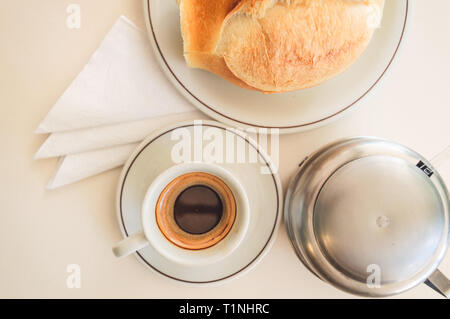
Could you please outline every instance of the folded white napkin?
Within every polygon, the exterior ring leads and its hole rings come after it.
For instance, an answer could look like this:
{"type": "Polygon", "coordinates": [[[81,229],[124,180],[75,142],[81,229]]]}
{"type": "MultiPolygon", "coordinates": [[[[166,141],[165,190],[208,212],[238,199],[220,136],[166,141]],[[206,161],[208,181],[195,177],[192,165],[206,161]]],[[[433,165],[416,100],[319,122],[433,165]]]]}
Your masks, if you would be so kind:
{"type": "Polygon", "coordinates": [[[172,87],[169,81],[163,74],[157,61],[153,55],[150,43],[145,32],[137,27],[122,15],[108,33],[98,49],[94,53],[87,64],[59,99],[37,129],[36,133],[49,133],[111,124],[176,113],[193,111],[193,107],[172,87]]]}
{"type": "Polygon", "coordinates": [[[151,131],[164,125],[190,119],[202,118],[203,114],[197,111],[179,113],[146,119],[139,121],[128,122],[110,125],[106,125],[93,128],[88,128],[76,130],[57,132],[51,134],[42,145],[35,155],[35,159],[41,159],[67,155],[120,145],[135,143],[144,139],[151,131]]]}
{"type": "Polygon", "coordinates": [[[69,184],[123,165],[134,149],[137,147],[138,143],[133,144],[129,144],[97,150],[74,154],[63,157],[61,157],[58,163],[57,168],[53,176],[47,185],[47,189],[52,189],[69,184]]]}
{"type": "Polygon", "coordinates": [[[35,155],[35,159],[62,156],[54,174],[47,186],[50,189],[69,184],[116,167],[123,165],[137,144],[154,130],[173,122],[206,117],[186,101],[175,89],[160,69],[145,33],[122,15],[109,32],[86,66],[58,100],[36,131],[38,133],[52,133],[47,139],[35,155]]]}
{"type": "Polygon", "coordinates": [[[99,136],[92,136],[90,130],[57,133],[51,134],[60,137],[53,139],[55,148],[48,147],[43,149],[50,151],[47,153],[40,150],[36,155],[42,158],[47,157],[55,157],[50,155],[53,149],[68,154],[60,158],[56,169],[47,186],[48,189],[53,189],[79,181],[83,179],[109,170],[123,165],[131,154],[141,141],[153,131],[169,124],[181,121],[208,118],[202,113],[195,111],[196,112],[183,113],[175,115],[162,117],[158,117],[142,121],[126,123],[122,125],[115,125],[98,128],[104,132],[122,132],[125,137],[109,138],[107,134],[99,136]],[[79,138],[85,137],[94,137],[92,143],[78,143],[79,138]],[[120,140],[124,141],[127,138],[129,143],[125,144],[116,144],[120,140]],[[72,152],[72,146],[77,147],[77,152],[72,152]],[[95,147],[99,145],[106,147],[95,147]]]}

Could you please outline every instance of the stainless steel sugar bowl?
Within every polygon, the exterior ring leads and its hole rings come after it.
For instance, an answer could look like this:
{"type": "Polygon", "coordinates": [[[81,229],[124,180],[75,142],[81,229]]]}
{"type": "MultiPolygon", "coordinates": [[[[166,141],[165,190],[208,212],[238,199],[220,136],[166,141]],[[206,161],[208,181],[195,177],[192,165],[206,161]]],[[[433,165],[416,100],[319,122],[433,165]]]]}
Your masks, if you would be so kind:
{"type": "Polygon", "coordinates": [[[428,161],[413,150],[395,143],[377,138],[361,137],[338,141],[317,151],[302,162],[287,191],[284,216],[288,234],[298,256],[305,266],[319,278],[347,292],[364,296],[380,297],[401,293],[425,282],[447,297],[450,293],[450,281],[437,269],[446,252],[449,238],[449,194],[441,177],[428,161]]]}

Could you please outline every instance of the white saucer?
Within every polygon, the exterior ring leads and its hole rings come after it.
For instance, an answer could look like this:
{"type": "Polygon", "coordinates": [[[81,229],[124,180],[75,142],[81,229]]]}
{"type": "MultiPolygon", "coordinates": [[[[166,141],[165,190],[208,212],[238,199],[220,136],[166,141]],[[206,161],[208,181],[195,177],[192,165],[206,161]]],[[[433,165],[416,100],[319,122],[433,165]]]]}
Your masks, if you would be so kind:
{"type": "Polygon", "coordinates": [[[192,103],[203,112],[215,119],[229,125],[245,128],[251,126],[256,127],[279,128],[282,134],[311,129],[336,119],[346,113],[371,91],[385,74],[395,57],[404,36],[410,4],[409,0],[386,1],[381,28],[377,29],[369,46],[362,56],[345,72],[333,79],[317,87],[289,93],[267,95],[240,88],[206,71],[188,68],[183,57],[183,47],[179,23],[179,10],[175,1],[159,0],[143,0],[148,32],[157,58],[166,74],[178,90],[192,103]]]}
{"type": "MultiPolygon", "coordinates": [[[[240,245],[231,253],[217,263],[199,267],[193,267],[179,264],[163,256],[150,246],[145,247],[136,253],[136,257],[147,266],[166,277],[189,283],[211,283],[236,277],[254,266],[267,252],[275,239],[281,216],[282,204],[282,189],[278,174],[272,170],[268,155],[261,151],[253,140],[241,136],[235,133],[231,133],[251,150],[255,149],[260,157],[260,163],[230,163],[216,164],[231,173],[244,188],[248,198],[250,215],[247,230],[240,245]],[[261,167],[267,167],[269,174],[261,174],[261,167]]],[[[191,121],[170,126],[154,133],[140,144],[123,168],[118,187],[116,204],[118,219],[124,238],[142,230],[140,211],[143,200],[148,187],[156,177],[169,168],[175,166],[171,155],[172,147],[180,141],[171,139],[171,133],[177,128],[184,128],[193,134],[194,128],[198,124],[191,121]]],[[[225,125],[211,121],[202,121],[203,129],[211,129],[225,139],[225,134],[230,134],[225,125]]],[[[238,148],[243,144],[235,143],[238,148]]]]}

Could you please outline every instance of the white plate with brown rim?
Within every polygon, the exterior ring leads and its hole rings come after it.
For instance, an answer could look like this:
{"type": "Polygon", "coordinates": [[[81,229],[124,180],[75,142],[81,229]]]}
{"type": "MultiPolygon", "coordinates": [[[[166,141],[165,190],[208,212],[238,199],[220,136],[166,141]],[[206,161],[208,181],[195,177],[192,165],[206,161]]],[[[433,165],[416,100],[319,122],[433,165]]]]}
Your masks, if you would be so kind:
{"type": "Polygon", "coordinates": [[[291,133],[315,128],[337,119],[355,108],[379,83],[385,76],[392,63],[396,59],[399,48],[404,39],[411,2],[407,0],[386,1],[381,27],[377,29],[368,47],[361,57],[347,70],[338,76],[319,86],[294,92],[268,95],[240,88],[206,71],[189,68],[183,59],[183,44],[180,30],[179,11],[176,0],[143,0],[147,29],[155,54],[165,73],[178,90],[196,107],[213,118],[229,125],[243,128],[258,127],[279,129],[281,133],[291,133]]]}

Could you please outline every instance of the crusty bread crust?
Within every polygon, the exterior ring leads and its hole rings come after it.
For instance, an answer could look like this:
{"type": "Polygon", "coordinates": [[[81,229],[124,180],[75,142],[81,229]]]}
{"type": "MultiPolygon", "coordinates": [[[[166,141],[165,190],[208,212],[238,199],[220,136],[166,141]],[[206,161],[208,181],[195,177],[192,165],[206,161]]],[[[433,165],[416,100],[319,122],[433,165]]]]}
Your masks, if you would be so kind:
{"type": "Polygon", "coordinates": [[[368,23],[371,15],[382,12],[385,0],[213,0],[179,0],[181,16],[181,27],[184,43],[184,54],[189,66],[204,69],[214,73],[241,87],[258,90],[267,93],[293,91],[319,85],[347,69],[365,50],[373,34],[375,26],[368,23]]]}
{"type": "Polygon", "coordinates": [[[219,40],[221,31],[225,18],[241,0],[178,0],[181,17],[181,30],[184,42],[184,48],[185,52],[213,52],[219,40]]]}

